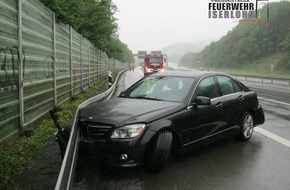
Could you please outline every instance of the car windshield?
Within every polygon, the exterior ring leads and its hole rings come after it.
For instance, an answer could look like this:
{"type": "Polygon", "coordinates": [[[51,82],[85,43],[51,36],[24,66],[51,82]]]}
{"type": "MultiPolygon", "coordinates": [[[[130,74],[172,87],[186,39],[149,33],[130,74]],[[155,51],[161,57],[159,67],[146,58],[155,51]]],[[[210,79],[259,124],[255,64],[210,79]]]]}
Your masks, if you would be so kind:
{"type": "Polygon", "coordinates": [[[162,101],[174,101],[179,102],[183,101],[186,96],[187,96],[192,85],[194,81],[194,78],[169,76],[149,76],[151,77],[147,77],[142,80],[138,82],[128,89],[122,93],[121,93],[120,97],[129,98],[142,99],[146,99],[162,101]]]}

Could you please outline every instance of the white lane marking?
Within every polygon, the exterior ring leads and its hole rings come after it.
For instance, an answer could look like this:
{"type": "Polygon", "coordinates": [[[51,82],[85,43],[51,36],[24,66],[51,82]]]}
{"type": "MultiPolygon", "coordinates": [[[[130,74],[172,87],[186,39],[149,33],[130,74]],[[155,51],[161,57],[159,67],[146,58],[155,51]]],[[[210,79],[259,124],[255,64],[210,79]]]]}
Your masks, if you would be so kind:
{"type": "Polygon", "coordinates": [[[290,106],[290,104],[283,102],[278,101],[270,99],[259,97],[258,98],[262,100],[271,102],[284,105],[289,106],[290,106]]]}
{"type": "Polygon", "coordinates": [[[259,127],[255,127],[255,129],[254,127],[255,131],[275,141],[290,148],[290,141],[273,133],[270,132],[259,127]]]}

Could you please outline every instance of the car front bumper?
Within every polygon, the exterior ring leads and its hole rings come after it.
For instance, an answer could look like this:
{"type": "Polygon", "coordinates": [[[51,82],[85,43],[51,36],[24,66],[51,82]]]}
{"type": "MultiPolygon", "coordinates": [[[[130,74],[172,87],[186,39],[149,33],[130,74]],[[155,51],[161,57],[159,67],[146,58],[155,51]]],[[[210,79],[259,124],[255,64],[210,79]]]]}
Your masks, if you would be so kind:
{"type": "Polygon", "coordinates": [[[107,165],[111,166],[124,167],[133,167],[138,166],[143,164],[146,152],[147,146],[150,141],[156,132],[151,130],[147,129],[140,136],[130,139],[112,139],[108,137],[101,139],[87,138],[84,136],[81,137],[81,143],[80,147],[88,151],[92,154],[95,154],[101,158],[101,160],[105,161],[107,165]]]}

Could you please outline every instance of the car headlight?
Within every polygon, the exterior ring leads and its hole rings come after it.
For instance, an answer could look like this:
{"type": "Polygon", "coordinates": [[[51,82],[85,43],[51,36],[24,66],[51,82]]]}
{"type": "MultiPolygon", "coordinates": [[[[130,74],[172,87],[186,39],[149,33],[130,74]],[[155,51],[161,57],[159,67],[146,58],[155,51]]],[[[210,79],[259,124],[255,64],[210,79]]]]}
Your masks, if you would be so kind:
{"type": "Polygon", "coordinates": [[[131,124],[133,125],[128,125],[114,130],[112,133],[111,138],[133,138],[141,134],[143,131],[145,127],[145,124],[131,124]]]}

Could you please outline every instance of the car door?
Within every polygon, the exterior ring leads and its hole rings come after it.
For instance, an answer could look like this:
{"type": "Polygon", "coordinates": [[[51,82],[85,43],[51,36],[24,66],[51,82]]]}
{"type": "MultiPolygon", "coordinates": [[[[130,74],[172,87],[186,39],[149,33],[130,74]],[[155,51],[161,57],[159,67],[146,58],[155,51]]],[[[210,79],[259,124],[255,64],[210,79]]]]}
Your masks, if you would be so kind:
{"type": "Polygon", "coordinates": [[[196,97],[201,96],[210,98],[212,104],[208,105],[194,105],[189,111],[188,123],[188,127],[185,129],[184,134],[186,134],[186,141],[185,139],[186,144],[190,144],[206,137],[208,137],[219,131],[224,123],[221,113],[223,109],[223,104],[222,99],[219,95],[218,88],[215,81],[213,77],[207,77],[202,79],[198,85],[194,93],[193,98],[193,102],[196,97]]]}
{"type": "Polygon", "coordinates": [[[242,114],[244,114],[246,105],[245,100],[244,93],[241,87],[233,79],[228,76],[216,76],[222,95],[224,111],[224,114],[226,118],[227,125],[223,126],[225,130],[229,128],[233,127],[239,124],[242,114]]]}

